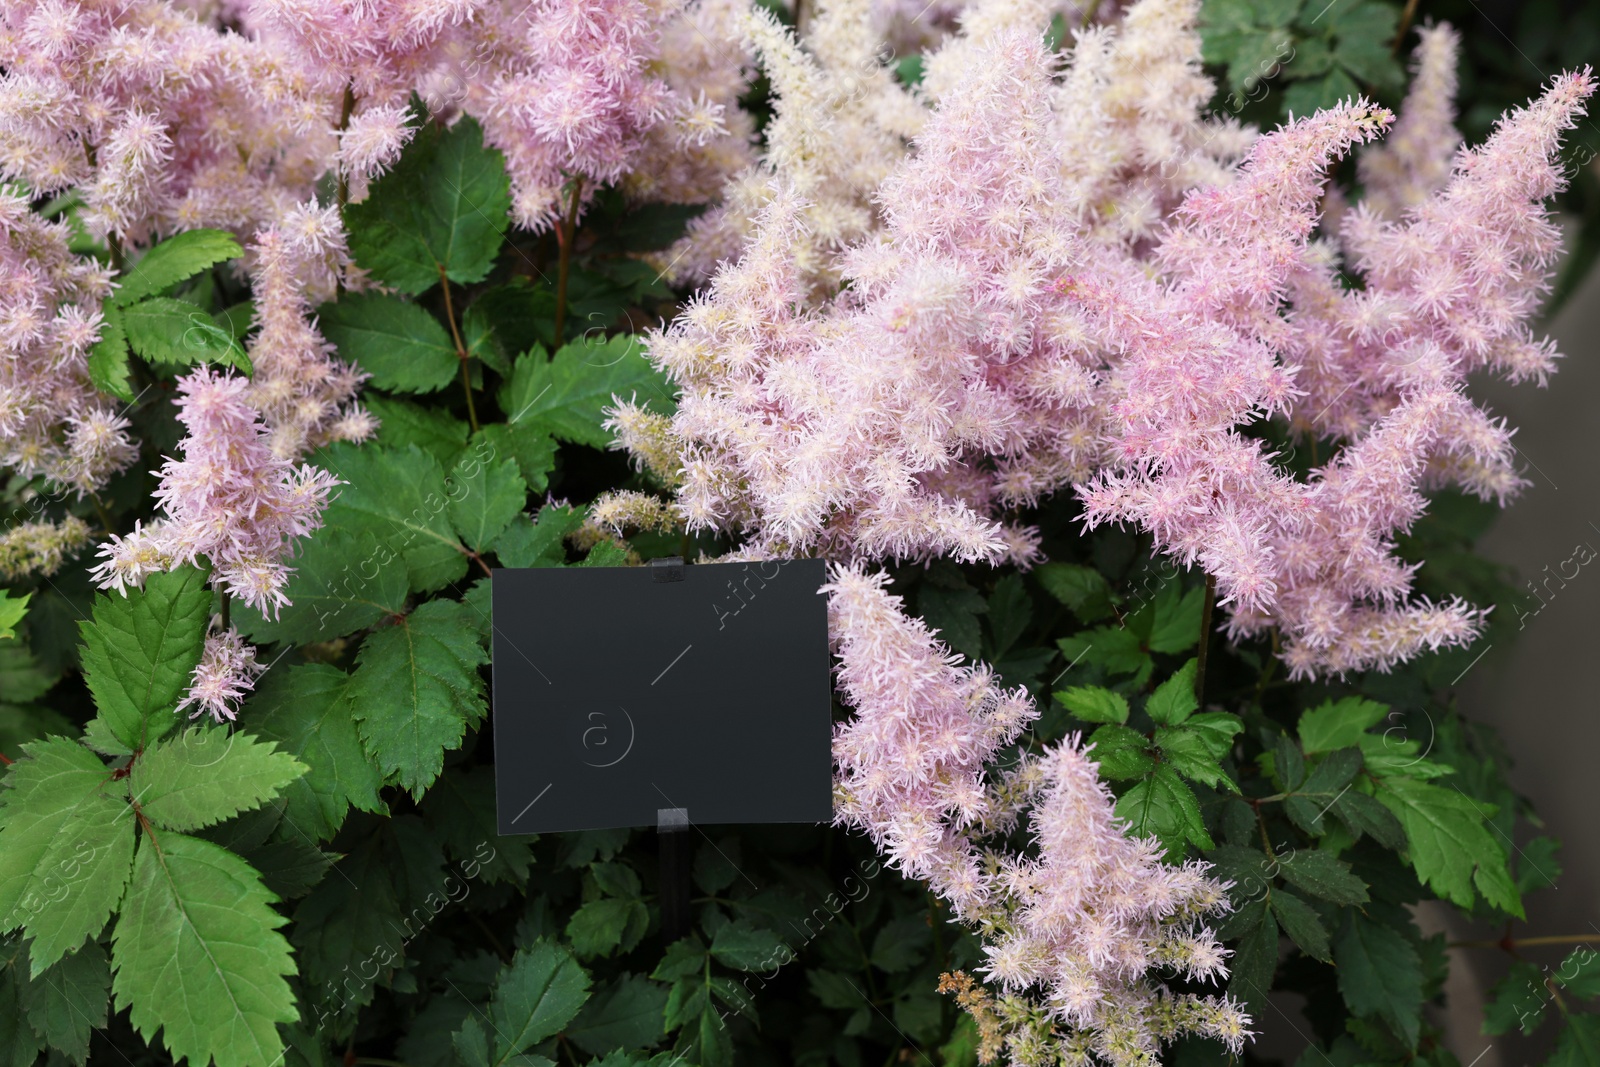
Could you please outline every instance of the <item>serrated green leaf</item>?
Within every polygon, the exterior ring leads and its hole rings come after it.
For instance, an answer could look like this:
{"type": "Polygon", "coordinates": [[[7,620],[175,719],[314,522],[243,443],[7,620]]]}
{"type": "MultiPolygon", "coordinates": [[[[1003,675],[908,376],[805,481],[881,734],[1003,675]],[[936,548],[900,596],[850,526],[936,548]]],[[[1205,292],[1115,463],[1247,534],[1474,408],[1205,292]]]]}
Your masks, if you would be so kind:
{"type": "MultiPolygon", "coordinates": [[[[1192,588],[1180,596],[1158,594],[1154,602],[1154,617],[1147,645],[1152,652],[1179,653],[1198,644],[1205,594],[1203,588],[1192,588]]],[[[1176,591],[1176,582],[1165,587],[1176,591]]]]}
{"type": "Polygon", "coordinates": [[[88,1059],[91,1031],[106,1026],[110,996],[111,974],[105,949],[98,942],[91,942],[30,979],[24,969],[13,964],[19,983],[19,1002],[30,1026],[48,1045],[81,1066],[88,1059]]]}
{"type": "MultiPolygon", "coordinates": [[[[368,530],[381,545],[403,560],[413,592],[428,592],[460,579],[466,572],[469,560],[446,515],[448,500],[444,471],[433,457],[413,444],[402,450],[391,450],[340,443],[319,454],[318,461],[346,482],[323,516],[326,526],[343,526],[354,532],[368,530]]],[[[388,566],[388,552],[379,563],[388,566]]]]}
{"type": "Polygon", "coordinates": [[[436,458],[444,470],[450,469],[467,446],[469,434],[469,424],[443,409],[428,407],[406,400],[375,393],[365,393],[361,401],[380,422],[373,444],[389,450],[402,450],[413,443],[436,458]]]}
{"type": "Polygon", "coordinates": [[[1511,962],[1508,972],[1490,991],[1484,1015],[1483,1032],[1490,1035],[1504,1035],[1516,1027],[1526,1034],[1531,1034],[1542,1021],[1545,1008],[1552,999],[1545,985],[1544,973],[1538,966],[1526,960],[1517,959],[1511,962]]]}
{"type": "Polygon", "coordinates": [[[560,947],[541,941],[527,950],[519,950],[497,979],[489,1011],[494,1051],[491,1064],[498,1067],[529,1047],[558,1033],[572,1021],[589,997],[590,978],[570,955],[560,947]]]}
{"type": "Polygon", "coordinates": [[[886,972],[895,973],[907,970],[923,960],[932,948],[933,931],[924,915],[909,915],[889,922],[881,926],[873,939],[870,955],[873,965],[886,972]]]}
{"type": "Polygon", "coordinates": [[[1050,562],[1037,567],[1032,573],[1050,594],[1070,609],[1082,622],[1091,623],[1110,614],[1112,606],[1112,593],[1103,575],[1093,568],[1077,564],[1050,562]]]}
{"type": "Polygon", "coordinates": [[[427,124],[418,132],[393,169],[373,184],[366,200],[347,206],[345,216],[353,258],[376,278],[410,294],[419,294],[439,282],[442,273],[456,283],[480,282],[487,275],[502,244],[511,202],[504,158],[498,150],[485,147],[478,122],[465,116],[446,132],[427,124]]]}
{"type": "Polygon", "coordinates": [[[1032,604],[1020,575],[1010,574],[1000,580],[988,600],[987,617],[992,638],[992,658],[998,658],[1013,647],[1031,620],[1032,604]]]}
{"type": "Polygon", "coordinates": [[[626,951],[630,948],[629,941],[636,942],[648,921],[648,911],[639,900],[604,897],[584,904],[574,912],[565,929],[574,953],[581,958],[609,955],[620,946],[626,951]]]}
{"type": "Polygon", "coordinates": [[[675,981],[700,973],[704,966],[707,950],[696,935],[691,935],[672,943],[668,946],[660,961],[651,973],[651,978],[663,981],[675,981]]]}
{"type": "Polygon", "coordinates": [[[1144,735],[1129,727],[1118,723],[1108,723],[1097,728],[1089,739],[1093,747],[1086,756],[1098,765],[1101,776],[1113,780],[1136,778],[1148,773],[1155,765],[1155,761],[1146,750],[1150,742],[1144,735]]]}
{"type": "Polygon", "coordinates": [[[339,355],[370,373],[373,386],[397,392],[422,393],[437,391],[455,382],[460,372],[460,359],[444,326],[422,307],[391,295],[375,293],[351,293],[320,307],[318,323],[323,334],[338,347],[339,355]]]}
{"type": "Polygon", "coordinates": [[[1128,833],[1136,837],[1153,836],[1159,839],[1169,854],[1181,854],[1186,842],[1192,842],[1204,850],[1216,847],[1205,828],[1194,793],[1170,766],[1162,764],[1143,780],[1135,784],[1116,802],[1116,816],[1128,823],[1128,833]]]}
{"type": "Polygon", "coordinates": [[[394,626],[375,631],[364,640],[348,692],[364,748],[386,776],[419,798],[442,770],[444,750],[458,748],[467,727],[480,721],[485,714],[484,683],[477,670],[488,658],[477,639],[475,622],[462,604],[447,600],[435,600],[425,603],[394,626]]]}
{"type": "Polygon", "coordinates": [[[583,524],[584,516],[580,510],[568,506],[547,504],[540,509],[536,521],[530,521],[524,516],[517,517],[493,543],[491,549],[504,565],[512,567],[544,567],[565,565],[564,538],[583,524]]]}
{"type": "Polygon", "coordinates": [[[1403,826],[1390,810],[1374,798],[1354,791],[1346,791],[1334,801],[1332,811],[1351,831],[1357,838],[1366,833],[1390,850],[1403,851],[1408,845],[1403,826]]]}
{"type": "Polygon", "coordinates": [[[1541,836],[1530,841],[1518,851],[1518,857],[1516,877],[1518,891],[1523,894],[1540,889],[1553,887],[1560,876],[1562,867],[1557,857],[1561,846],[1560,842],[1553,837],[1541,836]]]}
{"type": "Polygon", "coordinates": [[[383,778],[362,750],[348,697],[349,676],[330,665],[302,664],[274,669],[261,680],[242,714],[251,731],[307,766],[305,774],[285,786],[283,816],[293,834],[305,834],[317,840],[330,840],[342,825],[350,807],[381,813],[387,810],[379,794],[383,778]]]}
{"type": "Polygon", "coordinates": [[[970,658],[976,658],[981,651],[982,631],[978,616],[987,611],[987,602],[963,580],[947,583],[929,581],[919,589],[917,604],[919,614],[943,642],[952,649],[970,658]]]}
{"type": "Polygon", "coordinates": [[[1354,1015],[1386,1019],[1413,1049],[1419,1036],[1423,978],[1417,953],[1412,945],[1398,929],[1373,921],[1352,908],[1344,912],[1344,921],[1335,937],[1333,946],[1339,990],[1354,1015]]]}
{"type": "Polygon", "coordinates": [[[269,741],[259,741],[242,732],[231,732],[222,726],[202,725],[150,746],[133,766],[129,789],[147,818],[158,828],[180,831],[196,830],[224,820],[240,812],[256,808],[306,772],[307,767],[269,741]]]}
{"type": "Polygon", "coordinates": [[[1298,724],[1298,733],[1304,752],[1309,755],[1358,746],[1365,731],[1382,721],[1389,710],[1388,706],[1358,697],[1348,697],[1336,702],[1331,700],[1303,713],[1298,724]]]}
{"type": "Polygon", "coordinates": [[[28,604],[33,594],[29,593],[12,600],[9,590],[0,589],[0,640],[14,638],[15,634],[14,628],[19,624],[26,613],[28,604]]]}
{"type": "Polygon", "coordinates": [[[1116,627],[1097,627],[1085,633],[1058,640],[1057,645],[1069,665],[1101,666],[1111,674],[1132,673],[1134,685],[1142,686],[1148,678],[1153,668],[1153,661],[1141,646],[1140,638],[1129,629],[1116,627]]]}
{"type": "Polygon", "coordinates": [[[644,977],[624,973],[621,979],[589,1001],[566,1029],[566,1037],[580,1048],[594,1056],[650,1046],[665,1036],[664,1013],[669,991],[644,977]]]}
{"type": "Polygon", "coordinates": [[[1146,710],[1152,720],[1162,725],[1176,725],[1184,722],[1199,706],[1194,690],[1198,661],[1191,659],[1171,677],[1158,686],[1147,701],[1146,710]]]}
{"type": "Polygon", "coordinates": [[[1165,760],[1185,776],[1212,786],[1222,785],[1237,792],[1237,787],[1221,769],[1220,762],[1231,751],[1234,735],[1243,730],[1243,723],[1235,716],[1221,711],[1194,716],[1179,726],[1157,727],[1154,740],[1165,760]]]}
{"type": "Polygon", "coordinates": [[[1340,102],[1360,95],[1360,87],[1343,69],[1336,67],[1322,77],[1295,81],[1289,85],[1284,94],[1284,106],[1288,114],[1294,117],[1305,117],[1320,109],[1332,107],[1340,102]]]}
{"type": "Polygon", "coordinates": [[[1563,1017],[1563,1026],[1558,1035],[1556,1050],[1547,1062],[1546,1067],[1600,1067],[1600,1015],[1572,1012],[1563,1017]]]}
{"type": "Polygon", "coordinates": [[[198,306],[181,300],[154,296],[120,310],[121,325],[129,345],[136,354],[153,363],[184,366],[210,362],[234,367],[247,374],[253,370],[248,356],[229,331],[198,306]]]}
{"type": "Polygon", "coordinates": [[[1313,958],[1326,962],[1332,961],[1328,934],[1317,912],[1307,903],[1286,890],[1276,889],[1271,893],[1270,902],[1274,915],[1282,928],[1302,951],[1313,958]]]}
{"type": "Polygon", "coordinates": [[[457,768],[439,779],[424,798],[422,810],[441,841],[468,878],[480,878],[489,883],[507,882],[520,886],[526,884],[533,857],[531,845],[537,838],[531,835],[502,837],[497,834],[495,776],[491,767],[457,768]]]}
{"type": "Polygon", "coordinates": [[[1231,894],[1236,904],[1260,898],[1277,871],[1277,861],[1258,849],[1227,843],[1207,853],[1206,859],[1215,865],[1217,876],[1235,883],[1231,894]]]}
{"type": "Polygon", "coordinates": [[[84,642],[82,657],[85,681],[94,697],[101,721],[115,738],[131,748],[143,747],[164,735],[179,721],[175,705],[189,686],[192,673],[201,656],[212,599],[205,572],[189,565],[147,577],[143,590],[130,589],[126,595],[101,593],[95,597],[92,620],[78,623],[84,642]]]}
{"type": "Polygon", "coordinates": [[[32,939],[29,953],[35,975],[100,932],[121,897],[132,866],[134,821],[122,788],[110,780],[110,772],[97,756],[76,742],[57,737],[28,744],[4,778],[0,799],[0,933],[22,926],[32,939]]]}
{"type": "Polygon", "coordinates": [[[129,383],[131,353],[120,313],[112,306],[106,305],[99,339],[91,349],[87,363],[91,383],[96,389],[125,401],[133,402],[135,395],[129,383]]]}
{"type": "Polygon", "coordinates": [[[118,1010],[129,1009],[132,1026],[154,1046],[158,1029],[170,1055],[201,1065],[214,1060],[217,1067],[273,1067],[284,1048],[275,1024],[295,1022],[299,1016],[285,976],[295,973],[289,945],[277,929],[288,921],[270,906],[274,899],[253,869],[239,857],[207,841],[166,830],[157,838],[142,836],[135,856],[133,877],[113,935],[113,989],[118,1010]]]}
{"type": "Polygon", "coordinates": [[[396,562],[397,551],[379,541],[370,529],[351,529],[341,526],[323,526],[301,542],[301,550],[284,591],[291,603],[280,608],[276,618],[268,617],[248,605],[235,604],[232,617],[239,631],[259,643],[283,642],[300,645],[331,640],[363,629],[402,612],[408,588],[405,568],[396,562]]]}
{"type": "Polygon", "coordinates": [[[727,923],[717,930],[710,947],[711,956],[726,965],[743,971],[766,971],[788,962],[795,957],[791,949],[772,931],[755,927],[747,921],[740,919],[727,923]]]}
{"type": "Polygon", "coordinates": [[[1555,980],[1574,994],[1581,997],[1600,996],[1600,951],[1585,944],[1571,952],[1556,970],[1554,976],[1555,980]]]}
{"type": "Polygon", "coordinates": [[[448,513],[456,531],[467,545],[476,551],[485,551],[522,510],[528,491],[515,462],[508,458],[492,462],[470,450],[459,460],[448,481],[448,513]]]}
{"type": "MultiPolygon", "coordinates": [[[[19,980],[16,976],[17,968],[13,966],[0,967],[0,1067],[34,1067],[39,1054],[44,1048],[44,1042],[29,1025],[20,1002],[19,980]]],[[[7,946],[6,942],[0,940],[0,949],[7,954],[20,950],[20,946],[7,946]]],[[[0,955],[0,962],[4,962],[4,957],[0,955]]]]}
{"type": "Polygon", "coordinates": [[[1267,994],[1271,987],[1279,950],[1279,935],[1276,921],[1265,899],[1242,908],[1238,928],[1243,932],[1230,962],[1229,993],[1248,1007],[1252,1014],[1258,1016],[1267,1003],[1267,994]]]}
{"type": "Polygon", "coordinates": [[[202,228],[182,232],[155,245],[129,267],[126,273],[117,279],[118,287],[112,299],[113,306],[124,307],[159,292],[216,264],[241,256],[244,252],[231,234],[223,230],[202,228]]]}
{"type": "Polygon", "coordinates": [[[1413,865],[1419,878],[1442,897],[1466,908],[1473,904],[1475,885],[1491,904],[1521,918],[1524,912],[1507,868],[1505,854],[1486,826],[1494,808],[1471,800],[1458,790],[1402,777],[1392,777],[1381,780],[1376,797],[1396,815],[1404,827],[1413,865]]]}
{"type": "Polygon", "coordinates": [[[1329,852],[1316,849],[1302,849],[1279,857],[1280,871],[1287,881],[1310,894],[1340,905],[1363,904],[1370,899],[1364,882],[1352,873],[1350,866],[1329,852]]]}
{"type": "Polygon", "coordinates": [[[556,441],[541,423],[526,423],[515,425],[496,423],[482,428],[474,438],[474,444],[483,446],[491,456],[513,459],[530,491],[542,493],[548,488],[548,479],[555,466],[557,447],[556,441]]]}
{"type": "Polygon", "coordinates": [[[340,857],[334,853],[323,851],[304,836],[297,835],[281,840],[268,842],[244,851],[242,856],[261,876],[267,889],[282,900],[290,900],[302,897],[320,882],[340,857]]]}
{"type": "Polygon", "coordinates": [[[0,692],[4,693],[6,700],[24,703],[35,700],[50,690],[59,678],[59,672],[46,671],[28,646],[21,643],[0,644],[0,692]]]}
{"type": "Polygon", "coordinates": [[[1054,693],[1056,701],[1082,721],[1120,724],[1126,722],[1130,712],[1127,702],[1121,695],[1101,687],[1077,686],[1054,693]]]}
{"type": "Polygon", "coordinates": [[[586,337],[566,345],[547,360],[539,349],[517,358],[511,378],[498,391],[499,404],[512,425],[539,425],[561,440],[603,449],[612,443],[612,433],[602,427],[605,409],[613,404],[613,395],[648,403],[652,410],[669,414],[674,408],[674,391],[668,380],[649,363],[634,335],[624,334],[600,342],[586,337]]]}

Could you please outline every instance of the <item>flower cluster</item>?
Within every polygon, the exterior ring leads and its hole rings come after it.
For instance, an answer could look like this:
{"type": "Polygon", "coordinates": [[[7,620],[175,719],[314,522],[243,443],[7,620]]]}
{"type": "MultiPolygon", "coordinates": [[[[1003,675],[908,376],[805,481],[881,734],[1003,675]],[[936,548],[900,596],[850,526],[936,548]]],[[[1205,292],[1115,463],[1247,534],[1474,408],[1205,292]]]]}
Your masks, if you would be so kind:
{"type": "Polygon", "coordinates": [[[284,561],[294,540],[321,526],[321,513],[338,479],[308,463],[297,468],[272,453],[268,432],[247,400],[248,380],[202,367],[179,379],[179,419],[188,430],[180,445],[183,458],[166,460],[156,495],[165,515],[125,536],[115,536],[99,550],[104,559],[92,572],[98,584],[124,592],[153,572],[208,560],[214,582],[229,595],[272,616],[287,599],[282,591],[290,570],[284,561]]]}
{"type": "Polygon", "coordinates": [[[32,212],[25,197],[0,189],[0,464],[26,477],[41,476],[82,496],[101,487],[110,475],[130,464],[137,450],[126,432],[129,424],[113,406],[113,399],[98,392],[90,380],[88,357],[102,330],[101,304],[111,291],[111,273],[92,260],[70,252],[71,229],[64,221],[49,221],[32,212]]]}
{"type": "Polygon", "coordinates": [[[232,628],[222,629],[217,625],[221,619],[214,619],[211,631],[207,634],[201,659],[193,671],[190,688],[175,710],[182,711],[192,706],[191,719],[207,713],[216,722],[235,720],[237,703],[253,688],[256,679],[267,668],[257,661],[254,649],[232,628]]]}
{"type": "Polygon", "coordinates": [[[1249,1024],[1238,1005],[1224,998],[1169,994],[1150,983],[1157,968],[1207,981],[1225,973],[1225,952],[1203,920],[1228,908],[1223,886],[1205,875],[1205,864],[1166,865],[1155,840],[1126,837],[1091,757],[1072,736],[1000,773],[988,770],[1038,714],[1025,689],[1001,689],[986,666],[965,667],[884,589],[886,576],[835,566],[828,586],[830,633],[839,657],[838,687],[858,714],[836,730],[837,820],[865,830],[904,875],[926,880],[962,920],[989,931],[982,973],[1009,995],[1033,994],[1045,1003],[1043,1026],[1031,1027],[1014,1018],[996,1034],[1020,1063],[1047,1062],[1030,1053],[1058,1025],[1071,1030],[1078,1050],[1117,1065],[1151,1062],[1161,1043],[1186,1032],[1221,1038],[1237,1053],[1249,1024]],[[1014,827],[1024,806],[1032,803],[1028,824],[1038,852],[1032,856],[997,853],[995,838],[1014,827]]]}

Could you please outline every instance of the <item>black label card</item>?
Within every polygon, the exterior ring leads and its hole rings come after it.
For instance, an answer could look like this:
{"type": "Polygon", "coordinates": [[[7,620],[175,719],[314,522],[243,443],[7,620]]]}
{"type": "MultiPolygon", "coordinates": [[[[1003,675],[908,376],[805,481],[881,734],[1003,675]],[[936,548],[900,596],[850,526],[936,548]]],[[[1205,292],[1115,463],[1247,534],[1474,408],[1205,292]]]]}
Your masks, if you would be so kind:
{"type": "Polygon", "coordinates": [[[493,571],[493,720],[499,834],[678,824],[821,822],[831,819],[831,686],[822,560],[600,568],[501,569],[493,571]]]}

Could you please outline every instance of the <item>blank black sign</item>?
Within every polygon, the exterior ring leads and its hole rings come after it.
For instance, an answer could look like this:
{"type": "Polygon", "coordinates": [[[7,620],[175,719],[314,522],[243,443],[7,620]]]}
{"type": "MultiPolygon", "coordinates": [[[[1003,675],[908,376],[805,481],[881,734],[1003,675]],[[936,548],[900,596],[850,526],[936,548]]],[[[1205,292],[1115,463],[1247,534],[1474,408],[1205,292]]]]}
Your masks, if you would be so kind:
{"type": "Polygon", "coordinates": [[[501,569],[493,571],[493,719],[499,834],[509,834],[655,825],[675,815],[696,824],[828,821],[831,817],[831,686],[822,560],[655,567],[501,569]]]}

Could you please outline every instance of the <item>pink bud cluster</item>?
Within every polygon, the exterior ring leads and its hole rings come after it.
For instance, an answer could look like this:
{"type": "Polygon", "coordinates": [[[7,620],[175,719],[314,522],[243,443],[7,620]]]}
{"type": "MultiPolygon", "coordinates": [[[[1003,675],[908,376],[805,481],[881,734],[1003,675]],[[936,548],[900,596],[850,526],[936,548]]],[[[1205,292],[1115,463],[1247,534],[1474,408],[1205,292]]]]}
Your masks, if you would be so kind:
{"type": "Polygon", "coordinates": [[[268,432],[247,400],[248,380],[202,367],[179,379],[179,419],[188,431],[180,443],[181,459],[169,458],[162,469],[156,495],[164,515],[126,536],[115,536],[99,550],[104,559],[91,573],[100,586],[125,592],[129,585],[139,586],[148,574],[182,564],[210,563],[213,582],[233,597],[271,616],[288,600],[282,591],[291,569],[284,563],[294,541],[321,526],[321,513],[338,479],[308,463],[297,468],[273,454],[268,432]]]}

